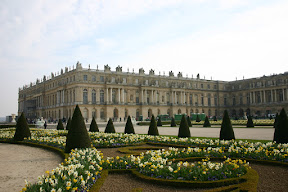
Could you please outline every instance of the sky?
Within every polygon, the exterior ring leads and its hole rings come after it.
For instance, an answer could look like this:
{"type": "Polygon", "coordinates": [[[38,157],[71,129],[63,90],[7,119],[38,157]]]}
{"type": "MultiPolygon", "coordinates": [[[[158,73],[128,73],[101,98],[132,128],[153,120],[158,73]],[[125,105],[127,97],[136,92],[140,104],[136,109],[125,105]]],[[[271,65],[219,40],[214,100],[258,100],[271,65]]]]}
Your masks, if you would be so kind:
{"type": "Polygon", "coordinates": [[[85,69],[89,65],[96,70],[97,64],[100,70],[104,70],[104,65],[108,64],[114,72],[118,65],[123,66],[123,71],[134,70],[138,72],[139,68],[144,68],[146,74],[151,69],[155,70],[155,74],[167,74],[171,70],[176,74],[181,71],[184,77],[195,77],[199,73],[201,78],[229,81],[258,77],[265,75],[278,74],[288,71],[288,24],[288,0],[150,0],[69,0],[65,1],[53,0],[0,0],[0,88],[1,92],[0,107],[0,118],[18,112],[18,88],[35,81],[67,67],[71,67],[79,61],[85,69]]]}

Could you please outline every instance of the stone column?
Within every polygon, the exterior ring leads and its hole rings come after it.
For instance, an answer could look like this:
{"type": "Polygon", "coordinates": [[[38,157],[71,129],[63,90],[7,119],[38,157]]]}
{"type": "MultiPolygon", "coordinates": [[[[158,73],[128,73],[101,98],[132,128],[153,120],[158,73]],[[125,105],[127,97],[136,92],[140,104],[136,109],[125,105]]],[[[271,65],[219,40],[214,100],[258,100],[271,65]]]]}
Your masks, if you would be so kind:
{"type": "Polygon", "coordinates": [[[254,103],[253,102],[252,92],[250,92],[250,104],[254,103]]]}
{"type": "Polygon", "coordinates": [[[288,101],[288,88],[286,88],[286,101],[288,101]]]}
{"type": "Polygon", "coordinates": [[[259,91],[260,97],[260,103],[263,103],[262,96],[262,91],[259,91]]]}
{"type": "Polygon", "coordinates": [[[118,103],[120,104],[121,103],[121,99],[120,88],[118,88],[118,103]]]}
{"type": "Polygon", "coordinates": [[[274,91],[270,90],[271,94],[271,102],[273,102],[273,92],[274,91]]]}
{"type": "Polygon", "coordinates": [[[122,89],[122,103],[125,103],[125,89],[122,89]]]}
{"type": "Polygon", "coordinates": [[[282,89],[283,101],[285,101],[285,93],[284,88],[282,89]]]}
{"type": "Polygon", "coordinates": [[[143,105],[144,103],[144,90],[142,88],[141,93],[141,101],[143,105]]]}
{"type": "Polygon", "coordinates": [[[182,106],[183,102],[183,92],[181,90],[180,95],[180,103],[182,106]]]}
{"type": "Polygon", "coordinates": [[[266,103],[266,98],[265,93],[266,91],[264,89],[263,94],[263,103],[266,103]]]}
{"type": "Polygon", "coordinates": [[[175,92],[175,98],[174,103],[177,104],[177,94],[175,90],[174,94],[175,92]]]}
{"type": "Polygon", "coordinates": [[[110,88],[110,101],[112,104],[112,94],[113,88],[110,88]]]}
{"type": "Polygon", "coordinates": [[[109,91],[107,87],[106,90],[106,95],[107,93],[106,98],[106,102],[108,105],[109,101],[109,91]]]}
{"type": "Polygon", "coordinates": [[[154,93],[153,92],[155,91],[151,90],[151,100],[152,104],[154,103],[154,99],[153,96],[154,98],[154,93]]]}
{"type": "Polygon", "coordinates": [[[145,103],[147,103],[147,89],[145,89],[145,103]]]}
{"type": "Polygon", "coordinates": [[[253,92],[253,102],[256,103],[256,99],[255,98],[256,92],[253,92]]]}
{"type": "Polygon", "coordinates": [[[274,101],[277,102],[277,90],[275,88],[274,93],[274,101]]]}
{"type": "Polygon", "coordinates": [[[174,104],[174,91],[172,91],[171,94],[170,101],[171,99],[171,104],[174,104]]]}

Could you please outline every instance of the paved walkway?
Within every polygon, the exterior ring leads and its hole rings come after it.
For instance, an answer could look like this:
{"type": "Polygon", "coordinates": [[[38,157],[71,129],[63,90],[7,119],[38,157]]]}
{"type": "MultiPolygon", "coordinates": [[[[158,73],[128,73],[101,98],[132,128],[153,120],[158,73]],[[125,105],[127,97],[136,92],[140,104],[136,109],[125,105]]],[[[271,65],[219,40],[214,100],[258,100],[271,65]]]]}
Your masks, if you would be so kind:
{"type": "Polygon", "coordinates": [[[13,192],[22,190],[23,187],[25,187],[25,180],[29,181],[29,182],[33,183],[37,182],[37,178],[42,175],[48,170],[50,171],[58,166],[63,160],[60,156],[54,153],[43,149],[21,145],[9,144],[0,143],[0,192],[13,192]]]}

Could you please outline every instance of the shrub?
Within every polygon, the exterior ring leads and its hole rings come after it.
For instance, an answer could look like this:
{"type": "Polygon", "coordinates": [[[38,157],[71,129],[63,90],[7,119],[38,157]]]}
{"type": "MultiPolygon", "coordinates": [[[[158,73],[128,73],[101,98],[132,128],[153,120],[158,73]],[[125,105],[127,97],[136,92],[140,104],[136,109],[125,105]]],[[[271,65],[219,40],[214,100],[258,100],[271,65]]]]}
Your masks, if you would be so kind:
{"type": "Polygon", "coordinates": [[[178,133],[178,137],[191,137],[190,131],[187,121],[184,114],[183,116],[182,114],[182,116],[179,129],[178,133]]]}
{"type": "Polygon", "coordinates": [[[71,118],[69,116],[66,126],[66,130],[69,130],[71,126],[71,118]]]}
{"type": "Polygon", "coordinates": [[[277,112],[275,118],[275,119],[273,127],[276,128],[278,122],[279,116],[277,112]]]}
{"type": "Polygon", "coordinates": [[[217,117],[215,115],[213,119],[215,121],[217,121],[217,117]]]}
{"type": "Polygon", "coordinates": [[[158,129],[156,123],[154,115],[152,115],[152,116],[149,127],[148,134],[149,135],[159,135],[158,129]]]}
{"type": "Polygon", "coordinates": [[[104,132],[107,133],[116,133],[113,123],[112,119],[110,117],[109,119],[104,132]]]}
{"type": "Polygon", "coordinates": [[[251,116],[249,114],[246,126],[248,128],[254,127],[254,124],[251,116]]]}
{"type": "Polygon", "coordinates": [[[224,112],[222,123],[221,125],[220,136],[220,140],[230,140],[235,139],[235,137],[231,122],[227,111],[226,109],[224,112]]]}
{"type": "Polygon", "coordinates": [[[191,120],[189,116],[187,116],[187,123],[189,127],[193,127],[192,126],[191,120]]]}
{"type": "Polygon", "coordinates": [[[18,119],[16,126],[16,128],[14,138],[15,141],[23,141],[25,137],[26,138],[31,137],[31,135],[30,130],[25,117],[24,113],[22,112],[19,118],[18,119]]]}
{"type": "Polygon", "coordinates": [[[211,126],[208,116],[206,116],[205,119],[203,126],[204,127],[211,127],[211,126]]]}
{"type": "Polygon", "coordinates": [[[125,127],[124,133],[131,134],[135,134],[135,132],[134,127],[132,123],[131,118],[132,117],[128,116],[127,121],[125,127]]]}
{"type": "Polygon", "coordinates": [[[92,132],[99,132],[98,126],[96,122],[94,117],[93,117],[91,122],[89,131],[92,132]]]}
{"type": "Polygon", "coordinates": [[[288,120],[287,115],[284,109],[283,107],[279,115],[278,116],[278,120],[275,128],[274,137],[273,141],[276,141],[276,143],[288,143],[288,120]]]}
{"type": "Polygon", "coordinates": [[[73,115],[70,128],[67,135],[66,142],[65,152],[68,153],[73,149],[78,148],[87,148],[91,147],[91,143],[90,138],[88,134],[84,120],[79,107],[80,106],[76,105],[73,115]]]}
{"type": "Polygon", "coordinates": [[[161,118],[159,117],[157,121],[157,126],[162,126],[161,118]]]}
{"type": "Polygon", "coordinates": [[[175,121],[174,117],[172,117],[170,126],[172,127],[176,127],[177,126],[175,121]]]}
{"type": "Polygon", "coordinates": [[[58,124],[56,129],[59,130],[64,130],[64,127],[61,119],[59,119],[58,124]]]}
{"type": "Polygon", "coordinates": [[[201,120],[199,117],[198,113],[196,117],[196,122],[200,122],[201,120]]]}

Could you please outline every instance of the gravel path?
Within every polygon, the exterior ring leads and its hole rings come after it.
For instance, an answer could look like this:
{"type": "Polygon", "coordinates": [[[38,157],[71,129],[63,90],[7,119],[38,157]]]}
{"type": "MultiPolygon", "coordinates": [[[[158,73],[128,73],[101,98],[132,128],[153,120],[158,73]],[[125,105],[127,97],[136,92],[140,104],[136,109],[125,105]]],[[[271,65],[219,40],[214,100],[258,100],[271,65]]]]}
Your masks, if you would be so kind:
{"type": "Polygon", "coordinates": [[[29,182],[33,183],[37,182],[37,177],[42,175],[48,170],[50,171],[58,166],[64,160],[60,156],[54,153],[43,149],[21,145],[8,144],[0,143],[0,192],[13,192],[22,190],[23,187],[25,187],[25,180],[29,181],[29,182]]]}

